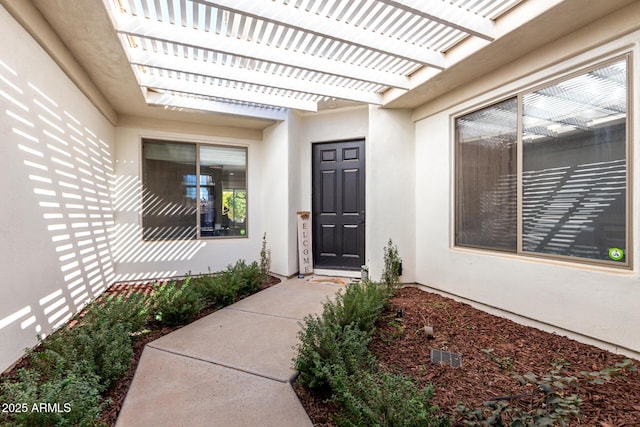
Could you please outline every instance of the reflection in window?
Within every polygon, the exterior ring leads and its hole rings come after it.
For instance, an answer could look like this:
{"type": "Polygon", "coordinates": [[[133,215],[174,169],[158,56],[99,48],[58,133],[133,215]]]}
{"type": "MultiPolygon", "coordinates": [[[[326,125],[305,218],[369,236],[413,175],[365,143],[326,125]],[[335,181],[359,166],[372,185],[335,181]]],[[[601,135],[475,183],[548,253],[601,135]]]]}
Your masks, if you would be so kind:
{"type": "Polygon", "coordinates": [[[627,173],[626,150],[626,114],[627,110],[626,61],[620,61],[553,85],[527,94],[523,98],[523,123],[524,127],[523,146],[523,251],[599,259],[609,259],[609,251],[613,248],[626,249],[626,185],[627,173]]]}
{"type": "Polygon", "coordinates": [[[516,170],[517,166],[517,102],[515,98],[456,119],[457,144],[456,244],[515,252],[517,240],[516,170]]]}
{"type": "Polygon", "coordinates": [[[246,148],[207,146],[206,145],[145,140],[143,144],[144,159],[144,177],[145,197],[143,203],[143,232],[145,240],[190,239],[199,237],[246,236],[246,148]]]}
{"type": "Polygon", "coordinates": [[[242,236],[246,234],[246,196],[243,206],[242,215],[238,215],[236,206],[241,204],[239,198],[233,196],[236,192],[246,194],[246,150],[242,148],[214,146],[200,146],[200,175],[201,179],[200,208],[201,236],[242,236]],[[233,194],[230,198],[229,193],[233,194]]]}
{"type": "Polygon", "coordinates": [[[518,99],[514,98],[456,119],[456,245],[614,262],[628,265],[627,242],[627,192],[628,172],[627,149],[628,134],[627,129],[627,60],[623,59],[520,96],[522,116],[516,117],[518,99]],[[517,169],[516,142],[519,138],[522,148],[522,167],[517,169]],[[517,227],[518,207],[521,213],[521,229],[517,227]],[[518,136],[518,124],[523,131],[518,136]]]}
{"type": "Polygon", "coordinates": [[[195,176],[196,170],[196,145],[149,141],[143,141],[143,176],[144,190],[142,211],[143,229],[143,239],[148,240],[191,239],[196,237],[196,210],[194,205],[189,203],[187,195],[191,184],[186,177],[195,176]]]}

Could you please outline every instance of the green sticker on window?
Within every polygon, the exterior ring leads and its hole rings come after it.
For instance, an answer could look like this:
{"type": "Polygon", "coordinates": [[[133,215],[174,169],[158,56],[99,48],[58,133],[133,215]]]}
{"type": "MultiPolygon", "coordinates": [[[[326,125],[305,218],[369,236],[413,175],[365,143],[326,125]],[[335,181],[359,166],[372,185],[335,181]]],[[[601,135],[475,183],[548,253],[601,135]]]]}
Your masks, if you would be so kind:
{"type": "Polygon", "coordinates": [[[609,251],[609,256],[612,260],[617,261],[621,260],[624,256],[624,250],[623,250],[619,248],[610,248],[609,251]]]}

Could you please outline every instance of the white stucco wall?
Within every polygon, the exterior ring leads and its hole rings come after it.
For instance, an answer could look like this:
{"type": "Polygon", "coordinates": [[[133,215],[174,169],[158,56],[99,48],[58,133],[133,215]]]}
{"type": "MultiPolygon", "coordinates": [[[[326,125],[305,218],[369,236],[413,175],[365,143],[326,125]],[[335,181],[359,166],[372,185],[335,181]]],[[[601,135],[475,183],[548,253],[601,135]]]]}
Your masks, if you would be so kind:
{"type": "Polygon", "coordinates": [[[113,211],[110,191],[113,184],[114,162],[114,128],[98,111],[45,52],[5,10],[0,6],[0,133],[0,168],[4,177],[0,180],[0,195],[2,202],[0,213],[0,267],[3,277],[0,298],[0,372],[22,355],[24,349],[36,344],[36,334],[47,334],[55,326],[66,320],[89,299],[96,296],[110,284],[114,276],[114,266],[110,238],[113,227],[113,211]]]}
{"type": "Polygon", "coordinates": [[[369,134],[367,168],[367,229],[371,231],[367,235],[367,249],[371,278],[380,279],[384,266],[384,249],[390,238],[398,249],[403,265],[403,273],[400,279],[407,284],[415,281],[415,233],[412,226],[415,222],[416,208],[414,197],[415,187],[415,159],[414,129],[410,110],[388,110],[370,106],[369,111],[369,134]]]}
{"type": "MultiPolygon", "coordinates": [[[[499,309],[501,313],[545,329],[574,336],[586,341],[593,337],[600,346],[637,356],[640,352],[640,334],[635,332],[635,325],[640,324],[640,278],[638,272],[638,258],[637,229],[640,218],[638,207],[639,174],[635,172],[639,166],[638,150],[633,151],[633,227],[634,245],[633,270],[623,270],[479,251],[453,248],[453,154],[452,115],[488,104],[546,80],[564,75],[587,65],[630,50],[634,52],[633,83],[639,82],[638,46],[640,34],[636,32],[582,54],[580,35],[576,34],[563,45],[559,40],[554,47],[554,52],[563,54],[563,61],[553,57],[545,58],[550,64],[547,68],[532,74],[526,74],[528,57],[513,66],[513,75],[502,77],[505,84],[496,89],[483,92],[477,84],[465,94],[463,88],[457,91],[460,97],[466,99],[417,122],[415,130],[416,144],[416,280],[433,288],[499,309]]],[[[629,118],[632,131],[632,147],[639,147],[638,88],[636,83],[632,97],[633,115],[629,118]]]]}
{"type": "Polygon", "coordinates": [[[241,259],[251,262],[259,260],[259,255],[263,229],[262,220],[261,197],[263,185],[261,177],[261,150],[259,141],[227,137],[219,137],[181,132],[172,132],[130,127],[118,127],[116,131],[116,176],[114,188],[114,206],[116,222],[116,231],[114,241],[114,256],[116,264],[116,281],[126,281],[204,273],[211,271],[219,271],[241,259]],[[248,216],[247,237],[174,241],[142,241],[141,203],[142,199],[141,186],[141,138],[153,138],[167,140],[248,147],[248,202],[248,216]]]}
{"type": "Polygon", "coordinates": [[[289,247],[288,256],[288,276],[299,272],[298,241],[297,225],[298,221],[298,217],[297,212],[301,210],[302,201],[301,200],[302,184],[303,180],[301,168],[301,145],[298,143],[302,129],[302,122],[298,114],[293,113],[289,113],[288,125],[289,141],[289,154],[288,158],[289,178],[289,200],[288,221],[288,242],[289,247]]]}
{"type": "Polygon", "coordinates": [[[289,160],[290,150],[289,122],[292,118],[290,113],[288,119],[270,126],[264,130],[262,145],[262,173],[260,178],[262,191],[260,198],[261,209],[260,213],[263,223],[263,227],[271,254],[271,271],[284,276],[288,276],[297,272],[297,266],[292,260],[291,254],[295,253],[295,246],[292,247],[292,237],[290,233],[290,224],[297,208],[290,203],[291,193],[295,192],[296,188],[290,188],[291,165],[289,160]]]}

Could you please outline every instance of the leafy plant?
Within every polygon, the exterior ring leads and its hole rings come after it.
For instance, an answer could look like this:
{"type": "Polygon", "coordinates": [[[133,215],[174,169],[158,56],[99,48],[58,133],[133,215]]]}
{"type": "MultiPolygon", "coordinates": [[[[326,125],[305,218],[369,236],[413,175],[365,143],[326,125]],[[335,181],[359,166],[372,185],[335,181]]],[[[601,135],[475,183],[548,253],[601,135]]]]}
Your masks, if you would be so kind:
{"type": "Polygon", "coordinates": [[[323,315],[328,321],[339,325],[343,328],[352,323],[354,323],[358,329],[368,333],[372,332],[375,326],[375,323],[385,306],[388,302],[390,295],[385,288],[376,283],[367,281],[347,285],[344,292],[338,293],[334,301],[324,303],[323,315]]]}
{"type": "Polygon", "coordinates": [[[271,261],[271,251],[267,248],[266,231],[263,235],[262,244],[260,254],[260,271],[262,278],[263,282],[267,280],[270,271],[271,261]]]}
{"type": "Polygon", "coordinates": [[[146,323],[150,318],[150,311],[147,296],[139,292],[124,296],[111,296],[89,306],[82,321],[86,324],[97,323],[105,323],[113,325],[119,324],[124,325],[130,333],[136,333],[141,331],[146,323]]]}
{"type": "Polygon", "coordinates": [[[481,351],[484,353],[488,360],[492,361],[498,364],[500,368],[507,371],[511,371],[513,368],[513,358],[508,356],[502,357],[496,356],[493,349],[482,349],[481,351]]]}
{"type": "Polygon", "coordinates": [[[235,302],[239,296],[244,296],[252,294],[256,292],[263,281],[263,277],[260,266],[256,260],[249,265],[243,260],[238,260],[236,264],[227,266],[226,270],[220,273],[213,275],[206,275],[192,278],[189,283],[206,301],[219,307],[223,307],[231,304],[235,302]]]}
{"type": "Polygon", "coordinates": [[[378,370],[363,370],[350,374],[343,370],[340,366],[336,366],[334,375],[330,379],[334,395],[334,400],[339,404],[340,410],[336,421],[339,426],[350,427],[364,426],[445,427],[450,425],[448,419],[439,415],[439,408],[429,403],[433,396],[433,385],[421,388],[408,377],[378,370]]]}
{"type": "Polygon", "coordinates": [[[256,261],[248,265],[244,260],[240,260],[232,267],[228,267],[231,272],[239,277],[239,285],[237,291],[239,295],[243,296],[252,294],[256,292],[263,281],[263,277],[260,266],[256,261]]]}
{"type": "Polygon", "coordinates": [[[382,275],[382,281],[388,289],[393,290],[397,289],[400,284],[399,278],[401,274],[401,270],[402,260],[399,255],[397,246],[393,244],[392,239],[389,239],[387,246],[384,249],[384,267],[382,275]]]}
{"type": "Polygon", "coordinates": [[[448,420],[437,415],[438,408],[429,404],[432,394],[431,386],[421,389],[408,378],[381,371],[368,347],[375,325],[390,295],[383,286],[366,281],[348,285],[344,293],[339,293],[334,301],[326,301],[321,315],[310,315],[305,318],[298,336],[300,340],[294,362],[295,369],[299,371],[298,383],[311,389],[329,389],[333,394],[332,400],[341,408],[337,421],[339,426],[448,426],[448,420]]]}
{"type": "Polygon", "coordinates": [[[390,343],[404,334],[404,325],[400,322],[393,316],[391,316],[390,320],[387,321],[387,325],[391,328],[389,332],[385,332],[381,331],[379,334],[381,340],[386,343],[390,343]]]}
{"type": "Polygon", "coordinates": [[[297,355],[294,361],[295,368],[300,374],[300,383],[311,389],[325,387],[328,383],[333,365],[340,365],[350,373],[370,363],[371,355],[367,347],[375,324],[387,300],[388,295],[379,285],[369,282],[348,284],[344,293],[338,293],[335,299],[324,302],[322,316],[312,315],[306,316],[298,335],[300,343],[297,347],[297,355]]]}
{"type": "Polygon", "coordinates": [[[297,355],[294,361],[294,367],[299,373],[298,382],[309,389],[316,389],[327,388],[337,366],[348,375],[352,374],[371,364],[373,357],[368,349],[370,338],[369,334],[357,328],[353,323],[343,327],[327,318],[314,315],[305,316],[303,327],[298,334],[300,342],[297,347],[297,355]]]}
{"type": "Polygon", "coordinates": [[[130,366],[133,353],[129,328],[124,324],[114,324],[104,320],[79,324],[72,328],[62,329],[48,337],[42,344],[42,351],[32,353],[32,359],[35,367],[48,378],[60,377],[78,363],[85,363],[97,376],[101,391],[108,389],[113,383],[127,372],[130,366]]]}
{"type": "Polygon", "coordinates": [[[174,281],[167,284],[158,284],[154,286],[154,293],[151,299],[151,304],[156,320],[165,325],[173,326],[183,324],[191,320],[206,304],[204,299],[200,292],[193,286],[189,285],[190,279],[189,277],[180,285],[174,281]]]}
{"type": "Polygon", "coordinates": [[[22,369],[18,372],[17,380],[13,382],[7,382],[2,385],[2,401],[19,403],[19,410],[12,413],[10,423],[14,426],[34,427],[63,426],[93,426],[98,425],[98,418],[102,410],[109,402],[100,402],[99,385],[99,379],[88,364],[84,362],[77,362],[64,375],[56,376],[45,381],[37,370],[32,369],[28,370],[22,369]]]}
{"type": "MultiPolygon", "coordinates": [[[[626,360],[612,367],[593,372],[581,371],[579,375],[571,375],[565,371],[569,363],[561,360],[555,360],[552,364],[553,368],[541,377],[529,372],[523,375],[512,372],[512,376],[519,381],[521,385],[534,385],[533,391],[516,395],[496,397],[490,401],[484,402],[481,408],[468,408],[459,401],[456,411],[462,418],[463,424],[470,426],[508,426],[512,427],[531,426],[548,426],[557,425],[566,426],[569,420],[578,416],[580,412],[581,399],[577,393],[580,382],[587,382],[593,384],[601,384],[611,379],[613,374],[622,374],[626,371],[636,371],[635,367],[630,360],[626,360]],[[518,405],[513,402],[524,402],[518,405]]],[[[501,360],[490,351],[486,353],[495,362],[501,364],[501,360]]]]}
{"type": "Polygon", "coordinates": [[[207,276],[201,279],[201,284],[196,288],[201,295],[208,301],[219,307],[223,307],[231,304],[235,302],[241,285],[241,277],[228,269],[226,271],[214,276],[207,276]]]}
{"type": "Polygon", "coordinates": [[[15,379],[5,381],[1,386],[2,402],[21,402],[20,409],[29,409],[15,414],[0,414],[0,424],[29,426],[99,426],[98,417],[108,402],[101,402],[100,394],[110,387],[129,370],[133,354],[132,335],[143,331],[146,323],[153,318],[164,324],[176,325],[188,322],[209,302],[220,305],[227,305],[236,301],[239,292],[246,294],[254,293],[263,279],[261,267],[256,261],[247,265],[243,259],[220,274],[202,276],[195,278],[188,277],[183,283],[156,284],[152,298],[140,293],[133,293],[127,296],[110,297],[97,300],[87,307],[82,317],[76,316],[71,324],[61,328],[44,339],[38,349],[30,351],[30,369],[20,371],[15,379]]]}

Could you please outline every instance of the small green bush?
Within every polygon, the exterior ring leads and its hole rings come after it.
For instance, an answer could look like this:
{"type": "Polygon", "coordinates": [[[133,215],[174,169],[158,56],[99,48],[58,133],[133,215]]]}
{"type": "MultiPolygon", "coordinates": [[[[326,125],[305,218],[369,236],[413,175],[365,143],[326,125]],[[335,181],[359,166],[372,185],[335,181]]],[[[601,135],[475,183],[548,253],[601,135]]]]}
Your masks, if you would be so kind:
{"type": "Polygon", "coordinates": [[[373,357],[368,348],[370,340],[369,334],[358,329],[353,323],[344,327],[316,315],[310,315],[304,318],[303,328],[298,333],[299,343],[297,349],[297,355],[294,361],[294,367],[299,372],[298,383],[310,389],[319,389],[326,388],[330,383],[330,378],[334,374],[335,366],[339,366],[349,375],[373,364],[373,357]]]}
{"type": "Polygon", "coordinates": [[[342,365],[350,373],[369,365],[372,357],[367,347],[376,321],[388,300],[388,295],[385,289],[372,282],[362,282],[347,285],[344,293],[339,293],[334,300],[325,301],[322,316],[312,315],[305,317],[298,335],[300,341],[297,347],[297,355],[294,359],[294,367],[299,373],[299,382],[310,389],[327,387],[333,364],[342,365]]]}
{"type": "Polygon", "coordinates": [[[120,324],[126,326],[130,333],[136,333],[142,331],[146,323],[150,318],[150,311],[147,296],[141,293],[133,293],[127,296],[119,296],[115,297],[111,296],[99,302],[89,306],[83,319],[83,323],[105,323],[113,325],[120,324]]]}
{"type": "Polygon", "coordinates": [[[263,235],[262,244],[260,254],[260,261],[259,266],[261,275],[261,279],[263,282],[267,280],[269,275],[270,268],[271,262],[271,253],[267,246],[266,231],[263,235]]]}
{"type": "Polygon", "coordinates": [[[192,277],[189,283],[205,301],[206,303],[211,304],[215,303],[215,298],[213,297],[211,288],[213,287],[213,283],[217,276],[211,275],[203,275],[201,276],[192,277]]]}
{"type": "Polygon", "coordinates": [[[213,275],[208,275],[196,277],[191,279],[190,283],[196,290],[209,304],[213,304],[219,307],[223,307],[232,304],[240,297],[250,295],[256,292],[264,279],[260,264],[255,261],[248,265],[244,260],[238,260],[236,264],[227,266],[226,270],[220,273],[213,275]]]}
{"type": "Polygon", "coordinates": [[[151,304],[155,319],[161,323],[166,325],[173,326],[183,324],[193,319],[197,313],[205,307],[206,303],[204,298],[198,290],[193,286],[189,286],[190,278],[187,278],[181,286],[175,280],[167,284],[159,284],[154,286],[154,293],[151,299],[151,304]]]}
{"type": "Polygon", "coordinates": [[[12,426],[34,427],[65,426],[96,426],[101,412],[108,402],[100,402],[99,385],[99,379],[88,364],[81,362],[77,362],[64,375],[53,377],[45,381],[37,371],[21,369],[18,373],[17,381],[4,383],[2,387],[2,402],[20,403],[20,411],[14,411],[9,421],[12,426]]]}
{"type": "Polygon", "coordinates": [[[400,280],[402,260],[399,254],[397,247],[390,238],[387,245],[384,249],[384,267],[382,277],[382,281],[389,290],[392,291],[396,289],[400,286],[400,280]]]}
{"type": "Polygon", "coordinates": [[[47,377],[56,377],[62,375],[78,363],[85,363],[98,377],[101,392],[106,390],[128,371],[133,355],[133,351],[129,328],[127,324],[113,324],[103,319],[102,321],[82,323],[70,329],[61,329],[50,336],[42,343],[42,351],[32,353],[32,359],[35,367],[47,377]]]}
{"type": "Polygon", "coordinates": [[[240,281],[238,291],[239,296],[244,296],[252,294],[256,292],[263,280],[263,275],[259,264],[255,261],[248,266],[244,260],[239,260],[234,266],[229,268],[231,272],[239,277],[240,281]]]}
{"type": "Polygon", "coordinates": [[[439,408],[430,404],[433,394],[433,388],[430,384],[422,389],[408,377],[378,370],[363,370],[350,374],[339,365],[335,365],[330,381],[334,395],[333,399],[339,406],[340,410],[336,422],[341,427],[379,426],[384,427],[445,427],[450,425],[448,419],[438,414],[439,408]]]}
{"type": "Polygon", "coordinates": [[[339,293],[336,297],[335,301],[327,301],[324,305],[322,316],[329,321],[338,324],[343,327],[352,323],[359,329],[366,332],[372,332],[375,326],[375,323],[388,301],[390,295],[385,288],[373,282],[367,281],[357,283],[348,284],[344,293],[339,293]]]}
{"type": "Polygon", "coordinates": [[[325,302],[322,315],[312,315],[305,317],[298,337],[300,341],[296,348],[297,352],[293,365],[299,373],[298,382],[309,389],[329,389],[332,393],[332,399],[338,406],[340,411],[337,420],[339,426],[352,427],[368,426],[401,427],[425,426],[442,427],[450,425],[448,419],[438,415],[439,407],[430,405],[433,390],[431,386],[420,388],[408,378],[381,371],[368,347],[375,324],[391,295],[388,288],[369,281],[348,285],[344,293],[338,294],[335,300],[325,302]]]}
{"type": "Polygon", "coordinates": [[[216,275],[202,276],[194,280],[194,287],[199,294],[209,303],[219,307],[223,307],[231,304],[236,301],[240,284],[241,278],[231,271],[228,270],[216,275]]]}

